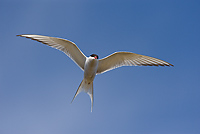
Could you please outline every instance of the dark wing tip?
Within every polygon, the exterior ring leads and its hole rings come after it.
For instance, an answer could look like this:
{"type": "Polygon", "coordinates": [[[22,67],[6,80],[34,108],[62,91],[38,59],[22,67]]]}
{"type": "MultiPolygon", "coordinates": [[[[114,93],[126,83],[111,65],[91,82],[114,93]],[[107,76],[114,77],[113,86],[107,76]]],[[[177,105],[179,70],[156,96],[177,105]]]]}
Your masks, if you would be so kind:
{"type": "Polygon", "coordinates": [[[170,67],[170,66],[174,67],[174,65],[173,65],[169,63],[170,64],[163,64],[165,65],[159,64],[159,66],[164,66],[162,67],[166,66],[170,67]]]}
{"type": "Polygon", "coordinates": [[[37,41],[50,46],[49,44],[39,40],[31,37],[25,36],[23,34],[21,35],[17,35],[15,36],[23,37],[33,40],[37,41]]]}
{"type": "Polygon", "coordinates": [[[174,65],[169,63],[167,64],[169,65],[165,65],[169,67],[171,66],[174,67],[174,65]]]}
{"type": "MultiPolygon", "coordinates": [[[[158,66],[156,67],[160,66],[165,67],[166,66],[170,67],[170,66],[174,67],[175,66],[169,63],[167,64],[148,64],[148,66],[158,66]]],[[[144,66],[143,63],[142,65],[144,66]]]]}

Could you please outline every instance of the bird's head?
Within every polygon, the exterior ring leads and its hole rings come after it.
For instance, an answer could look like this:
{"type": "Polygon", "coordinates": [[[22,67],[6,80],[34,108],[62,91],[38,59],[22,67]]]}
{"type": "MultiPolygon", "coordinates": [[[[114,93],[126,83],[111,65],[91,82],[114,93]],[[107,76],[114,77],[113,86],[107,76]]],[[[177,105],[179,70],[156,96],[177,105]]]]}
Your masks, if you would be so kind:
{"type": "Polygon", "coordinates": [[[93,58],[98,59],[99,58],[98,55],[94,54],[91,54],[90,57],[95,57],[93,58]]]}

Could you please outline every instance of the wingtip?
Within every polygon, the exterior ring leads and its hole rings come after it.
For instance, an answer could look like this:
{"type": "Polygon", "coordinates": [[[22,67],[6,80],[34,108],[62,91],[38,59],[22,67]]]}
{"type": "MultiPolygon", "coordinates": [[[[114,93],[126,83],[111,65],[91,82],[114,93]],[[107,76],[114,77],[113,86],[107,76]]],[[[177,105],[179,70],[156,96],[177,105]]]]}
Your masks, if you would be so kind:
{"type": "Polygon", "coordinates": [[[26,37],[22,34],[18,34],[20,35],[15,35],[18,37],[26,37]]]}
{"type": "Polygon", "coordinates": [[[74,96],[71,102],[71,105],[74,100],[76,96],[74,96]]]}
{"type": "Polygon", "coordinates": [[[169,66],[174,67],[174,65],[169,63],[170,64],[167,66],[171,67],[169,66]]]}
{"type": "Polygon", "coordinates": [[[21,37],[26,37],[30,34],[18,34],[20,35],[15,35],[21,37]]]}

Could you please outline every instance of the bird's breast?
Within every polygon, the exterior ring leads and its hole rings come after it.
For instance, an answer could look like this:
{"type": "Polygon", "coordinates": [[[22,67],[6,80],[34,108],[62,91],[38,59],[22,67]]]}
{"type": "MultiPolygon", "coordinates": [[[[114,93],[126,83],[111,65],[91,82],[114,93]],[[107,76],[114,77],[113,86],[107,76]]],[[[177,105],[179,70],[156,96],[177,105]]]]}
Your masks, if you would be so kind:
{"type": "Polygon", "coordinates": [[[98,64],[98,60],[91,58],[87,58],[85,63],[84,70],[84,79],[86,79],[90,81],[93,81],[97,71],[98,64]]]}

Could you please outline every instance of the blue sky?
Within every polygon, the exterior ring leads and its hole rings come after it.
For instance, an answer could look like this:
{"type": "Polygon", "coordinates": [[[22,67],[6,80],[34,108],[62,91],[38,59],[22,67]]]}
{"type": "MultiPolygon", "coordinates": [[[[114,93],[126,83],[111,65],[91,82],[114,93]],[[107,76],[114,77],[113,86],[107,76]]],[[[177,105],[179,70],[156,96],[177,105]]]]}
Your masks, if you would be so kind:
{"type": "Polygon", "coordinates": [[[199,69],[200,63],[199,57],[200,43],[200,15],[200,1],[196,0],[159,0],[107,1],[94,1],[90,0],[82,1],[62,1],[56,0],[28,1],[0,0],[0,60],[1,64],[0,69],[0,134],[53,134],[57,133],[62,134],[93,134],[112,133],[119,134],[123,133],[130,134],[134,133],[141,134],[200,134],[200,81],[200,73],[199,69]],[[83,77],[83,73],[76,64],[63,53],[35,41],[29,40],[24,38],[16,37],[17,34],[38,34],[65,38],[75,42],[82,51],[88,56],[93,53],[97,54],[102,58],[116,51],[128,51],[158,58],[175,65],[174,67],[122,67],[97,76],[94,81],[94,106],[92,114],[90,111],[90,99],[88,95],[84,93],[79,94],[71,105],[70,103],[83,77]]]}

